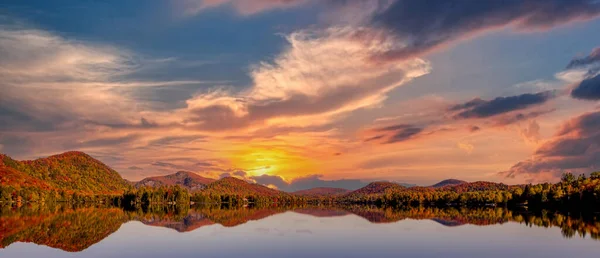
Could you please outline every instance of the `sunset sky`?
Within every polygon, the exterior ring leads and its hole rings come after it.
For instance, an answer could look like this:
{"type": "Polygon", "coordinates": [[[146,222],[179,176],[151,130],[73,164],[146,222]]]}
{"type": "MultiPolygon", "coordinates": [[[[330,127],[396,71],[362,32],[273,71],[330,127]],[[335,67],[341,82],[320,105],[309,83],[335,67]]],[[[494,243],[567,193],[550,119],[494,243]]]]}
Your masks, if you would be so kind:
{"type": "Polygon", "coordinates": [[[5,0],[0,3],[0,151],[17,159],[33,159],[72,150],[83,151],[111,166],[129,181],[184,170],[215,178],[233,176],[282,189],[299,189],[317,186],[352,187],[360,183],[382,180],[422,185],[429,185],[448,178],[502,182],[510,184],[553,181],[564,172],[587,173],[600,168],[600,0],[541,0],[473,1],[469,0],[393,1],[288,0],[40,1],[5,0]]]}

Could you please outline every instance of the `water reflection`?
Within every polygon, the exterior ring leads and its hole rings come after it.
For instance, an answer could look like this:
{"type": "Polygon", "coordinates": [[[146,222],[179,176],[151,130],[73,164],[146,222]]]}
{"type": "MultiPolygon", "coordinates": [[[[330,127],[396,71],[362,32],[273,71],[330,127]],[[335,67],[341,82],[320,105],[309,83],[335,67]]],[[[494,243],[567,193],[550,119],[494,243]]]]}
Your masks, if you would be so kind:
{"type": "Polygon", "coordinates": [[[318,217],[339,217],[356,215],[365,219],[372,223],[392,223],[408,219],[415,220],[430,220],[447,227],[455,227],[468,224],[483,226],[502,224],[509,222],[514,222],[531,227],[559,227],[565,239],[577,236],[584,238],[589,237],[596,240],[600,239],[600,216],[596,214],[567,214],[547,211],[531,212],[520,210],[510,210],[502,208],[484,208],[470,209],[418,207],[407,207],[398,209],[370,206],[340,206],[258,207],[194,206],[190,207],[172,206],[158,206],[129,209],[101,206],[34,205],[21,207],[2,207],[0,211],[0,248],[4,248],[16,242],[29,242],[71,252],[78,252],[86,249],[117,231],[124,222],[138,221],[148,226],[169,228],[181,232],[195,231],[210,225],[219,224],[225,227],[235,227],[252,220],[261,220],[276,214],[290,212],[318,217]]]}

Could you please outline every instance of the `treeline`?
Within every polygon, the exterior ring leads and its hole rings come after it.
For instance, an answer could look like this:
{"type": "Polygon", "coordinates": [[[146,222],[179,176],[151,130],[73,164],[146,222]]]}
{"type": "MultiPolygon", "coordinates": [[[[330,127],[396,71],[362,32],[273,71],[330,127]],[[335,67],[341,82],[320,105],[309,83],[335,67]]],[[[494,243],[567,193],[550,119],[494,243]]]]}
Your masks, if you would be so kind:
{"type": "Polygon", "coordinates": [[[487,182],[478,182],[438,188],[426,187],[389,187],[382,192],[371,194],[367,191],[347,195],[311,197],[295,195],[278,191],[257,185],[243,184],[233,179],[215,183],[200,191],[191,192],[186,188],[177,185],[152,188],[148,187],[136,188],[129,186],[123,194],[102,193],[96,194],[81,192],[30,187],[20,187],[0,185],[0,203],[18,203],[16,204],[44,202],[91,203],[108,203],[118,205],[179,204],[200,203],[227,204],[233,206],[242,206],[248,204],[324,204],[328,205],[344,203],[349,204],[372,204],[392,207],[413,206],[526,206],[535,208],[579,210],[583,209],[600,210],[600,172],[593,172],[588,178],[584,175],[577,176],[567,173],[562,176],[561,181],[555,184],[546,183],[511,186],[487,182]]]}
{"type": "Polygon", "coordinates": [[[513,186],[497,185],[488,189],[484,188],[469,189],[469,183],[453,187],[433,188],[417,187],[401,189],[387,189],[384,194],[379,194],[343,197],[325,200],[331,202],[338,202],[372,204],[388,206],[416,206],[420,205],[431,206],[479,206],[492,205],[525,206],[539,208],[570,209],[600,209],[600,172],[594,172],[588,177],[581,175],[577,177],[569,173],[563,175],[560,182],[555,184],[548,183],[513,186]]]}
{"type": "Polygon", "coordinates": [[[0,185],[0,204],[5,203],[53,203],[57,202],[80,203],[87,202],[92,203],[96,202],[101,203],[109,203],[114,202],[122,198],[123,195],[107,193],[94,194],[77,191],[46,189],[35,187],[20,187],[0,185]]]}

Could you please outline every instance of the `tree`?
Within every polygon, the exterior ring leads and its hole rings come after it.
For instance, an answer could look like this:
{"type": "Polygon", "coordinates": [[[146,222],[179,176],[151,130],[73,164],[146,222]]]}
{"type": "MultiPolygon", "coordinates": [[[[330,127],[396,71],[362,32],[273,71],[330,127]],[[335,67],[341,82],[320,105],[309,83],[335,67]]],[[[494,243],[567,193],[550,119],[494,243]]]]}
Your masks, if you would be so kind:
{"type": "Polygon", "coordinates": [[[571,173],[564,173],[561,178],[561,182],[568,184],[572,184],[575,180],[575,176],[571,173]]]}

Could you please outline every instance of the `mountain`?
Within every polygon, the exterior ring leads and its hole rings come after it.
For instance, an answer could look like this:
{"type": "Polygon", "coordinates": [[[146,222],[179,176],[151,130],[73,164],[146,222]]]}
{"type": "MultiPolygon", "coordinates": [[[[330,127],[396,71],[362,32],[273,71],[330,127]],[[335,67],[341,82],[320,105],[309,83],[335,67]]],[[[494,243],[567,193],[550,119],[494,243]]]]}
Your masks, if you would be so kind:
{"type": "Polygon", "coordinates": [[[383,194],[386,190],[390,189],[395,190],[404,190],[407,188],[396,183],[381,181],[379,182],[373,182],[364,187],[351,192],[343,196],[352,198],[357,197],[368,195],[383,194]]]}
{"type": "Polygon", "coordinates": [[[203,193],[226,194],[249,195],[272,197],[279,196],[289,196],[289,194],[278,190],[272,189],[262,185],[249,183],[243,180],[237,178],[231,177],[226,177],[219,180],[213,182],[207,185],[203,192],[203,193]]]}
{"type": "Polygon", "coordinates": [[[0,153],[0,163],[1,187],[6,188],[11,187],[15,189],[24,188],[33,188],[47,190],[63,190],[68,193],[73,192],[77,192],[83,194],[120,194],[130,187],[128,182],[121,177],[118,173],[101,162],[82,152],[73,151],[34,160],[18,161],[0,153]]]}
{"type": "Polygon", "coordinates": [[[345,189],[341,188],[321,187],[316,187],[318,188],[314,188],[303,190],[292,192],[292,194],[300,196],[314,197],[319,196],[336,196],[346,194],[350,192],[350,190],[345,189]]]}
{"type": "Polygon", "coordinates": [[[208,185],[216,180],[208,178],[203,177],[191,172],[183,171],[176,172],[178,173],[162,176],[148,177],[134,184],[138,188],[143,186],[150,187],[171,186],[178,185],[182,186],[192,191],[204,189],[208,185]]]}
{"type": "Polygon", "coordinates": [[[435,188],[439,188],[441,187],[458,185],[463,184],[468,182],[456,179],[447,179],[442,181],[441,181],[431,186],[431,187],[435,188]]]}

